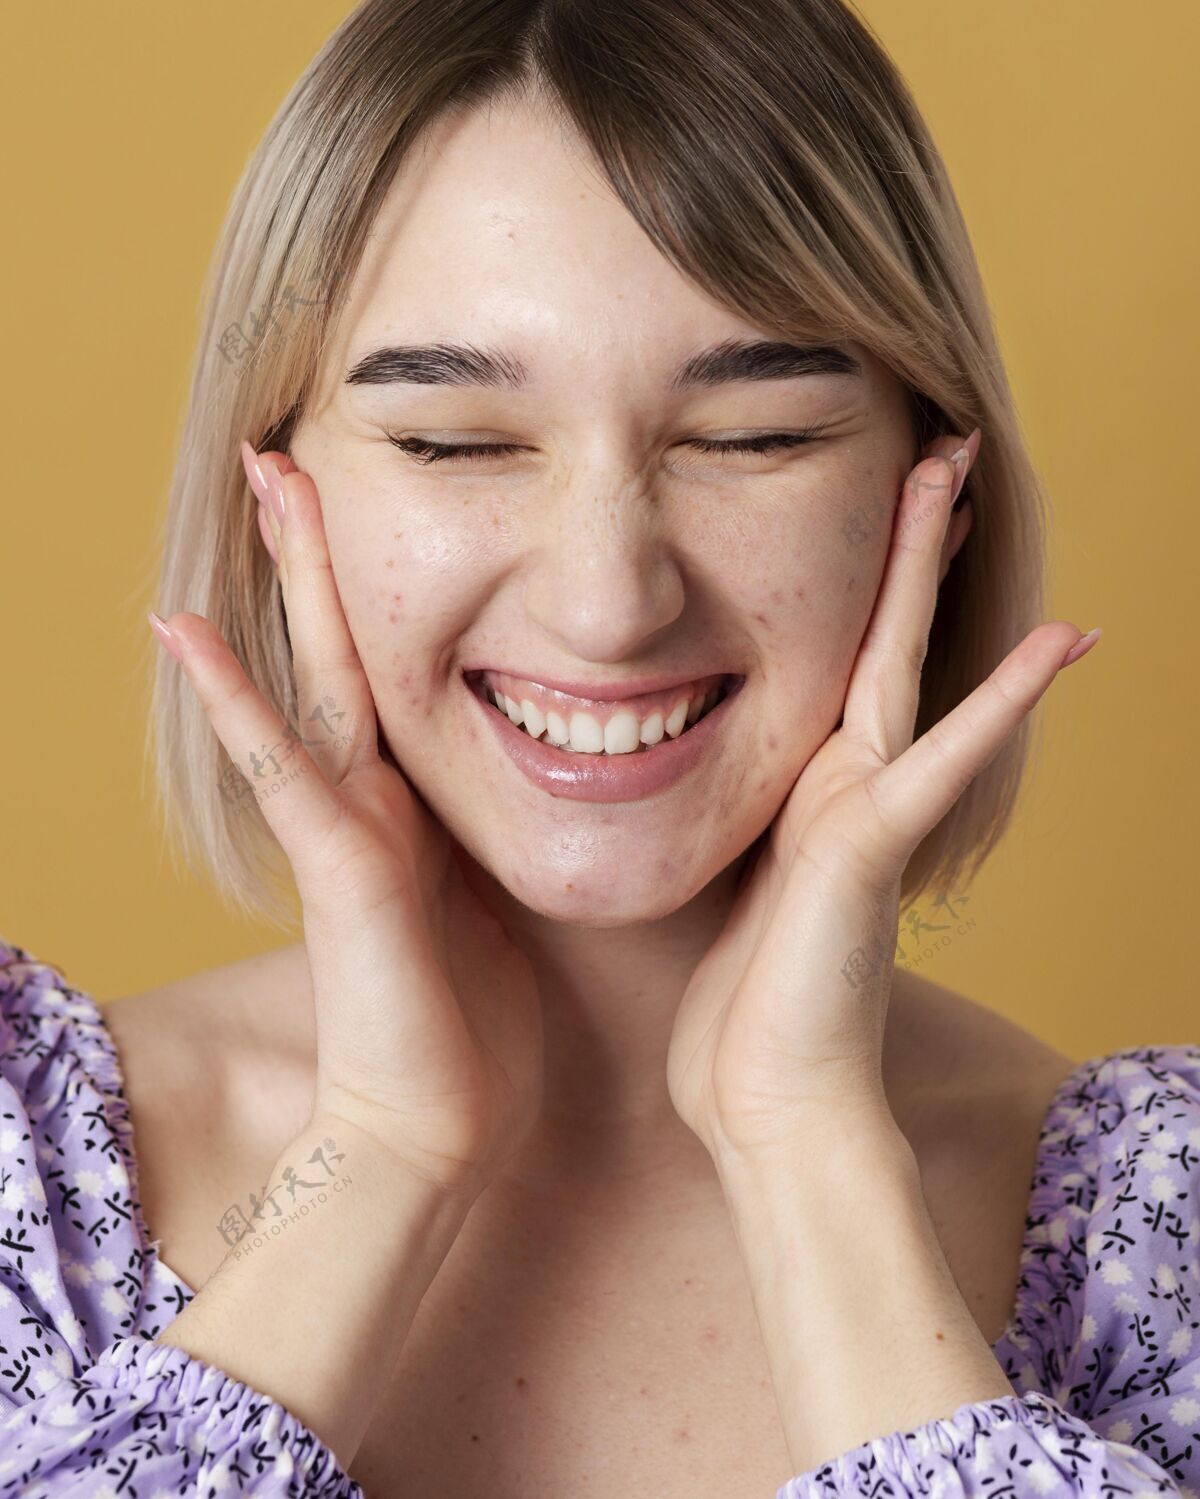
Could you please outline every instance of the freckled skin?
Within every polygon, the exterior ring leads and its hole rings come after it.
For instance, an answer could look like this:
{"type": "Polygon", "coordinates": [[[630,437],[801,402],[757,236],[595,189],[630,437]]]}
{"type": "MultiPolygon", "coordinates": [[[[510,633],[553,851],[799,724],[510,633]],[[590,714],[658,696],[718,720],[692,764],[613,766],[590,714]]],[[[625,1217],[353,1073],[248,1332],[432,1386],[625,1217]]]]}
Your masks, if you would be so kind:
{"type": "MultiPolygon", "coordinates": [[[[864,377],[727,383],[686,393],[671,390],[673,370],[694,352],[727,339],[770,336],[695,288],[661,255],[551,117],[530,101],[445,116],[389,186],[290,454],[316,480],[343,606],[392,752],[422,799],[494,879],[498,896],[547,921],[598,927],[653,923],[695,907],[694,921],[713,921],[694,899],[720,878],[733,890],[738,859],[773,818],[802,768],[837,722],[855,654],[872,609],[887,552],[890,516],[915,448],[903,386],[861,345],[843,344],[863,365],[864,377]],[[676,787],[638,802],[604,805],[552,796],[530,785],[496,748],[460,673],[479,664],[603,682],[645,673],[742,672],[747,682],[701,764],[676,787]],[[530,371],[526,386],[344,385],[342,374],[379,344],[446,339],[509,351],[530,371]],[[417,464],[388,441],[385,430],[518,443],[519,454],[473,462],[417,464]],[[736,458],[701,454],[689,439],[795,428],[825,423],[829,435],[804,448],[736,458]],[[859,543],[848,543],[846,526],[856,509],[881,520],[859,543]],[[396,569],[407,579],[403,595],[391,586],[396,569]]],[[[632,960],[611,986],[626,995],[645,977],[632,960]]]]}

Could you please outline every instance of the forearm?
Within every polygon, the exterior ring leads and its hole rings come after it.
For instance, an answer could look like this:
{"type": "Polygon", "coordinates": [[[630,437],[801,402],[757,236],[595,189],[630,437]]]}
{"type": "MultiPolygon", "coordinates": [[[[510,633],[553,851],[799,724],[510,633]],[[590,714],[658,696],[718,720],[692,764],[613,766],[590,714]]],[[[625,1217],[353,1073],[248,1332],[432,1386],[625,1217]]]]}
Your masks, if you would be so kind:
{"type": "Polygon", "coordinates": [[[310,1181],[320,1174],[306,1163],[316,1147],[331,1138],[342,1158],[321,1194],[303,1190],[277,1198],[282,1213],[267,1212],[230,1250],[224,1261],[157,1341],[177,1346],[278,1401],[308,1426],[348,1469],[363,1439],[384,1381],[380,1373],[393,1368],[421,1301],[458,1234],[469,1208],[404,1172],[372,1137],[339,1118],[317,1118],[282,1152],[272,1168],[268,1183],[279,1183],[288,1167],[310,1181]]]}
{"type": "Polygon", "coordinates": [[[950,1415],[963,1404],[1013,1394],[1013,1390],[963,1300],[945,1258],[924,1198],[917,1161],[897,1125],[873,1119],[820,1124],[796,1139],[795,1150],[765,1159],[724,1162],[719,1168],[748,1275],[794,1471],[806,1472],[869,1439],[950,1415]]]}

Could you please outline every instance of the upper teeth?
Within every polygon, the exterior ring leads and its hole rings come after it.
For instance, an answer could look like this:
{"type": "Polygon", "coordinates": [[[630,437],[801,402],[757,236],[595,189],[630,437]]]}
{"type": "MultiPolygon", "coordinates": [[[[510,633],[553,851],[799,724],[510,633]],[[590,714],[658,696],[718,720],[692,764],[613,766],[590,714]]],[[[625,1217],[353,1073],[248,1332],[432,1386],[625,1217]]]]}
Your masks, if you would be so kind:
{"type": "Polygon", "coordinates": [[[485,687],[486,696],[517,725],[537,739],[544,733],[549,744],[579,752],[617,754],[637,751],[641,745],[654,746],[666,735],[675,739],[704,712],[712,708],[722,695],[722,687],[714,686],[705,694],[680,697],[666,717],[659,710],[640,720],[630,709],[619,709],[603,726],[594,715],[577,709],[568,720],[552,709],[545,713],[529,699],[515,700],[496,689],[485,687]]]}

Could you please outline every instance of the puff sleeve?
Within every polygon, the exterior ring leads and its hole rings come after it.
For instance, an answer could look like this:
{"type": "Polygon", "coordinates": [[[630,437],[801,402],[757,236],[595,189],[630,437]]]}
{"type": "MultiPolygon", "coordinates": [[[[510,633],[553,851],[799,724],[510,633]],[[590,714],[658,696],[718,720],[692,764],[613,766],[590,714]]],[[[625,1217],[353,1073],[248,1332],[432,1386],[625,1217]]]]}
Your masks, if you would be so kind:
{"type": "Polygon", "coordinates": [[[284,1406],[182,1350],[153,1340],[194,1294],[159,1261],[147,1239],[136,1191],[136,1165],[115,1048],[94,1000],[66,985],[59,971],[0,939],[0,1499],[69,1495],[155,1499],[178,1495],[363,1496],[327,1447],[284,1406]]]}
{"type": "Polygon", "coordinates": [[[1049,1114],[1027,1224],[1017,1309],[1007,1340],[1016,1355],[1003,1363],[1014,1395],[963,1405],[947,1418],[875,1438],[780,1487],[775,1499],[841,1499],[845,1496],[1085,1496],[1089,1499],[1137,1499],[1156,1494],[1200,1495],[1200,1113],[1200,1045],[1167,1045],[1126,1049],[1080,1063],[1049,1114]]]}

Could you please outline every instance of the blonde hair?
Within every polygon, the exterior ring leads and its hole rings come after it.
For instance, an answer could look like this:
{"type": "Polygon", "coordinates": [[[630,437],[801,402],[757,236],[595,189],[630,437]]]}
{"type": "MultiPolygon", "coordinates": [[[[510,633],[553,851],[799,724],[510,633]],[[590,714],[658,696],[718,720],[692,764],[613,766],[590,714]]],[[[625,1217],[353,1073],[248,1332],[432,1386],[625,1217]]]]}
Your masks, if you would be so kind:
{"type": "MultiPolygon", "coordinates": [[[[931,437],[983,428],[982,450],[967,483],[974,523],[943,584],[929,639],[914,738],[952,710],[1043,617],[1044,498],[1022,438],[970,240],[942,161],[902,78],[862,18],[839,0],[426,0],[366,0],[337,28],[285,99],[237,184],[205,286],[203,327],[166,511],[156,609],[201,613],[221,632],[254,683],[294,726],[298,707],[278,578],[257,532],[256,503],[239,459],[240,440],[286,452],[380,203],[407,152],[442,112],[535,92],[581,133],[620,201],[677,269],[748,321],[786,337],[833,336],[862,343],[907,386],[919,450],[931,437]]],[[[206,869],[231,907],[285,927],[296,921],[288,864],[253,796],[235,797],[232,765],[183,672],[153,640],[153,760],[166,823],[191,866],[206,869]]],[[[902,900],[967,884],[1008,824],[1026,763],[1032,719],[1028,718],[915,851],[903,878],[902,900]]]]}

